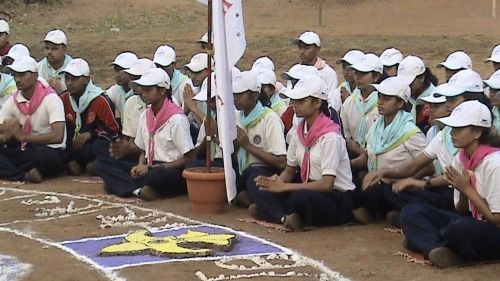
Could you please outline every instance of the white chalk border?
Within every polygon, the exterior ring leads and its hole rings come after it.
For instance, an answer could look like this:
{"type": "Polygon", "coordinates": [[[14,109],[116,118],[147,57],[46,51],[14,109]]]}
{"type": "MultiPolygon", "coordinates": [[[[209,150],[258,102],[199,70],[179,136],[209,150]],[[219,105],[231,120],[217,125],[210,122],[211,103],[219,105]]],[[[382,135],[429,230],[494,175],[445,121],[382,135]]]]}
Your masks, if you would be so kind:
{"type": "MultiPolygon", "coordinates": [[[[28,193],[40,195],[47,195],[60,196],[69,198],[89,201],[94,202],[100,202],[110,207],[101,209],[107,209],[111,207],[126,207],[146,212],[154,212],[193,224],[191,227],[197,227],[201,225],[214,227],[234,232],[240,235],[245,236],[276,247],[283,250],[283,254],[292,254],[300,257],[301,261],[305,264],[309,265],[328,275],[329,280],[348,281],[350,280],[338,272],[334,271],[327,267],[324,263],[305,256],[299,252],[276,244],[266,240],[244,232],[235,230],[224,226],[206,223],[182,216],[160,210],[146,208],[125,203],[115,203],[88,197],[62,193],[14,188],[0,187],[0,191],[6,190],[21,193],[28,193]]],[[[30,239],[46,245],[54,247],[69,253],[75,257],[79,261],[86,263],[95,270],[100,271],[108,279],[112,281],[126,281],[126,279],[119,276],[116,271],[131,266],[106,268],[96,263],[86,256],[79,254],[58,242],[54,242],[41,238],[35,237],[30,233],[26,233],[16,229],[6,227],[7,223],[0,225],[0,232],[6,232],[30,239]]],[[[197,258],[198,260],[205,261],[218,260],[228,257],[210,257],[206,258],[197,258]]],[[[232,256],[235,258],[240,258],[252,256],[262,256],[267,254],[261,254],[257,255],[250,255],[232,256]]],[[[198,261],[195,259],[192,258],[188,259],[179,259],[170,262],[183,261],[198,261]]],[[[170,261],[160,261],[156,262],[149,262],[144,264],[151,264],[164,263],[170,261]]],[[[82,215],[78,213],[61,216],[66,217],[82,215]]],[[[74,242],[79,241],[84,241],[84,238],[79,240],[73,240],[74,242]]],[[[117,237],[122,237],[126,235],[114,235],[117,237]]],[[[100,238],[85,238],[87,239],[98,239],[100,238]]],[[[27,219],[21,222],[29,222],[27,219]]],[[[64,241],[64,243],[68,243],[72,241],[64,241]]],[[[57,219],[61,217],[55,217],[52,219],[57,219]]],[[[138,264],[132,266],[138,266],[143,264],[138,264]]],[[[163,228],[161,231],[168,230],[163,228]]],[[[41,220],[32,220],[36,222],[41,220]]],[[[11,224],[17,223],[13,221],[11,224]]]]}

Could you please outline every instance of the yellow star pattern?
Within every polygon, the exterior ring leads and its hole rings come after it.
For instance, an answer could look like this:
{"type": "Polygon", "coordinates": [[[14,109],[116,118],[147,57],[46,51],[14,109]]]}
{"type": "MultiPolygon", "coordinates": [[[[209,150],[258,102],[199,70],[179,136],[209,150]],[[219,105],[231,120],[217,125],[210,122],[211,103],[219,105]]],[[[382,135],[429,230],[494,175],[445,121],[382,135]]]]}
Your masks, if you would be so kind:
{"type": "Polygon", "coordinates": [[[213,254],[215,250],[226,250],[231,247],[233,239],[237,236],[233,234],[214,234],[188,230],[187,233],[177,236],[154,237],[149,231],[138,231],[127,235],[121,243],[105,247],[100,251],[100,256],[127,255],[141,255],[146,254],[160,256],[173,256],[178,257],[201,256],[209,256],[213,254]]]}

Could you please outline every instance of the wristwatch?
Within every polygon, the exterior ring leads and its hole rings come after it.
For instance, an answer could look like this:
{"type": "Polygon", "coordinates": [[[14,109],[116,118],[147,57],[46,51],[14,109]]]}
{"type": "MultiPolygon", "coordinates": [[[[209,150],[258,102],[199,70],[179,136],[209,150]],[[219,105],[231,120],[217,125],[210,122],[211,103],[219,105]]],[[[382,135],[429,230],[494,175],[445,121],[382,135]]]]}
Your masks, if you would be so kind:
{"type": "Polygon", "coordinates": [[[425,176],[427,177],[423,177],[424,182],[425,180],[425,185],[424,189],[430,188],[431,187],[431,183],[432,177],[430,176],[425,176]]]}

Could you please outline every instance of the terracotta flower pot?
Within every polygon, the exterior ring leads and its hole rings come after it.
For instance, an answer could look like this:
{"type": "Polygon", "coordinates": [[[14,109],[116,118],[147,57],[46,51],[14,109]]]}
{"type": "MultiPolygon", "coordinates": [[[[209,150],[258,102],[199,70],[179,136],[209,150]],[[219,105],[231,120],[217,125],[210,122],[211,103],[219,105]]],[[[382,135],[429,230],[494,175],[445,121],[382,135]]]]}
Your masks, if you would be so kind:
{"type": "Polygon", "coordinates": [[[225,183],[224,169],[215,167],[211,168],[211,173],[206,173],[204,167],[187,168],[183,172],[183,177],[186,179],[189,197],[192,205],[192,210],[197,213],[212,214],[217,214],[222,213],[227,202],[227,199],[225,183]]]}

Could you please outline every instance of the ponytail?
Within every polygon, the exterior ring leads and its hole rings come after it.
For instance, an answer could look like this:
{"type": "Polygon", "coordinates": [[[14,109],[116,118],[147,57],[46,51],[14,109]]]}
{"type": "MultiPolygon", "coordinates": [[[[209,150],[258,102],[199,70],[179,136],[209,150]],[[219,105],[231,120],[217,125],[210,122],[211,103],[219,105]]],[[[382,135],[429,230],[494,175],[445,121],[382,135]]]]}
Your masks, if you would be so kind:
{"type": "Polygon", "coordinates": [[[479,143],[482,144],[491,146],[495,147],[500,148],[500,137],[496,131],[491,129],[492,128],[480,128],[482,129],[482,133],[479,139],[479,143]]]}

